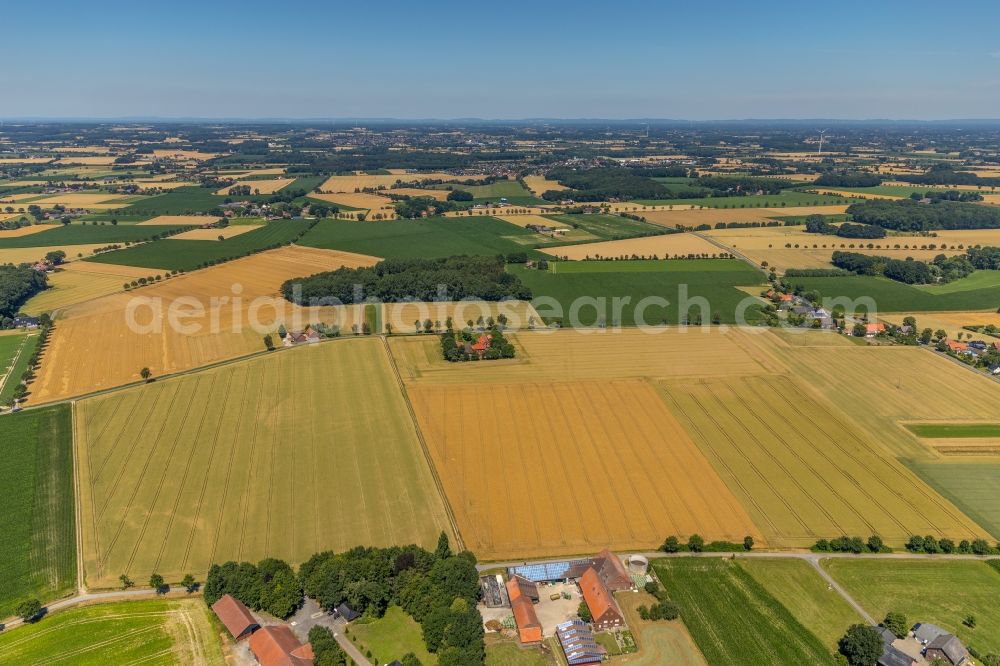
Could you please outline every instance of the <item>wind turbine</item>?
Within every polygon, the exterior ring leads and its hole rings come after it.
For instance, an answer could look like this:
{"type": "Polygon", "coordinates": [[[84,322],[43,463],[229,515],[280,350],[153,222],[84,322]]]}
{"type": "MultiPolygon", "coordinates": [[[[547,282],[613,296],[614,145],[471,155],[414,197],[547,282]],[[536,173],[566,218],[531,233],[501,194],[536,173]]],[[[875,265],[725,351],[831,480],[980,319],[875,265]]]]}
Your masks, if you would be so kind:
{"type": "Polygon", "coordinates": [[[821,155],[824,138],[825,133],[829,130],[825,129],[819,131],[819,135],[820,137],[817,155],[821,155]]]}

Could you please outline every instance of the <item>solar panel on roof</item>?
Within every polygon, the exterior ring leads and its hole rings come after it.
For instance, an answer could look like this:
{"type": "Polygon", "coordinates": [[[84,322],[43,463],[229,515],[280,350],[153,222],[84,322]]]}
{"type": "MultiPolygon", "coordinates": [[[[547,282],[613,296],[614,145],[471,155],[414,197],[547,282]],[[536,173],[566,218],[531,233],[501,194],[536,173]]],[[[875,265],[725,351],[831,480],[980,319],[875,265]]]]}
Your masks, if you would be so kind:
{"type": "Polygon", "coordinates": [[[574,560],[570,561],[515,566],[508,569],[509,576],[516,574],[535,582],[562,580],[567,578],[573,569],[589,565],[589,560],[574,560]]]}

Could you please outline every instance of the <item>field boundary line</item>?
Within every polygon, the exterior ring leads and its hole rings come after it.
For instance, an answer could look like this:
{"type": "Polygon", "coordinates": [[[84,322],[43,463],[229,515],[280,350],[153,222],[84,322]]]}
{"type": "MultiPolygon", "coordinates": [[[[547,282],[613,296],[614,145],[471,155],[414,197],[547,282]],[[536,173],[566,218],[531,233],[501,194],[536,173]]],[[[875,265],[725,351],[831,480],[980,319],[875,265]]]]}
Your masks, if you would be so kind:
{"type": "Polygon", "coordinates": [[[465,550],[464,543],[452,508],[445,492],[443,484],[432,458],[428,445],[422,433],[412,404],[410,400],[396,363],[389,346],[387,336],[379,335],[386,355],[409,415],[426,461],[442,502],[448,520],[453,530],[458,550],[465,550]]]}
{"type": "Polygon", "coordinates": [[[709,236],[705,236],[702,232],[692,231],[692,234],[736,257],[748,264],[766,276],[767,271],[754,262],[750,260],[747,256],[740,252],[734,247],[728,246],[720,242],[709,236]]]}

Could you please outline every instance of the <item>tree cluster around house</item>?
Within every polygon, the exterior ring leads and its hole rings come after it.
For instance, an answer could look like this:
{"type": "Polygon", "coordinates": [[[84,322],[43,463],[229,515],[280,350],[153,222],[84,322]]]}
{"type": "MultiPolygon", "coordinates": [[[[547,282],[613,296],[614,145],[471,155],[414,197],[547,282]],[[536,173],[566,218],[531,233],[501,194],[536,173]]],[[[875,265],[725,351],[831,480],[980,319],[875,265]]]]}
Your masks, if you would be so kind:
{"type": "Polygon", "coordinates": [[[497,325],[492,324],[491,316],[485,331],[478,333],[474,330],[471,320],[467,322],[467,326],[457,331],[453,329],[449,318],[447,331],[441,334],[441,346],[443,358],[449,362],[505,359],[503,358],[514,358],[516,354],[515,348],[504,336],[501,328],[506,322],[505,315],[499,314],[497,325]]]}
{"type": "Polygon", "coordinates": [[[508,299],[530,300],[531,292],[516,275],[506,271],[504,257],[466,256],[455,256],[437,259],[388,259],[366,268],[345,268],[286,281],[281,288],[285,298],[299,305],[350,304],[368,301],[390,302],[458,300],[469,299],[492,301],[508,299]]]}
{"type": "Polygon", "coordinates": [[[950,257],[942,254],[927,262],[911,259],[903,260],[854,252],[834,251],[831,258],[831,263],[838,268],[862,275],[881,276],[907,284],[926,284],[950,282],[967,276],[975,271],[975,267],[964,254],[950,257]]]}
{"type": "Polygon", "coordinates": [[[0,328],[10,328],[13,324],[13,319],[23,304],[34,295],[47,288],[47,279],[46,274],[26,265],[17,266],[9,264],[0,265],[0,328]]]}

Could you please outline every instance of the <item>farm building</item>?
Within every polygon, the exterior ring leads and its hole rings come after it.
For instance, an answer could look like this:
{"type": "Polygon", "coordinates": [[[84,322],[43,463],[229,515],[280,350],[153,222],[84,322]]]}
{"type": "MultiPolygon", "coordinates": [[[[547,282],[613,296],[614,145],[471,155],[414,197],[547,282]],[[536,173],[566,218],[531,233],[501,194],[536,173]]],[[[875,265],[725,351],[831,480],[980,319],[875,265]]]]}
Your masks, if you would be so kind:
{"type": "Polygon", "coordinates": [[[572,560],[568,561],[552,562],[540,564],[521,565],[508,568],[508,576],[518,575],[536,583],[541,582],[565,581],[579,578],[592,564],[592,560],[572,560]]]}
{"type": "Polygon", "coordinates": [[[515,580],[508,580],[506,587],[518,632],[520,643],[525,644],[535,644],[542,641],[542,627],[539,621],[533,605],[529,598],[521,594],[521,588],[515,580]]]}
{"type": "Polygon", "coordinates": [[[533,603],[537,603],[539,600],[539,593],[537,584],[519,575],[515,574],[508,582],[508,587],[512,583],[517,586],[521,596],[525,596],[533,603]]]}
{"type": "Polygon", "coordinates": [[[510,603],[502,577],[499,574],[480,576],[480,586],[483,601],[488,608],[494,608],[509,607],[510,603]]]}
{"type": "Polygon", "coordinates": [[[955,636],[951,634],[941,634],[928,643],[925,653],[927,660],[933,663],[935,659],[941,660],[942,662],[951,666],[959,666],[967,662],[969,658],[969,652],[959,639],[955,636]]]}
{"type": "Polygon", "coordinates": [[[606,652],[604,648],[598,645],[592,633],[585,623],[580,620],[571,620],[558,625],[556,629],[557,636],[569,666],[582,666],[600,663],[606,652]]]}
{"type": "Polygon", "coordinates": [[[870,323],[866,324],[865,329],[865,337],[874,337],[880,334],[885,333],[886,327],[884,323],[879,322],[875,323],[870,323]]]}
{"type": "Polygon", "coordinates": [[[350,622],[360,617],[360,614],[345,603],[341,603],[336,608],[337,615],[345,620],[345,621],[350,622]]]}
{"type": "Polygon", "coordinates": [[[246,606],[240,601],[226,593],[212,605],[212,610],[237,642],[247,637],[259,628],[259,624],[246,606]]]}
{"type": "Polygon", "coordinates": [[[605,630],[623,626],[625,623],[623,615],[617,603],[597,572],[594,568],[590,566],[579,580],[584,599],[591,613],[593,626],[599,630],[605,630]]]}
{"type": "Polygon", "coordinates": [[[610,550],[606,549],[594,558],[593,564],[604,585],[611,591],[621,591],[633,588],[633,581],[620,558],[613,554],[610,550]]]}
{"type": "Polygon", "coordinates": [[[301,644],[288,627],[283,625],[262,627],[251,636],[249,644],[251,650],[259,662],[261,666],[313,666],[313,655],[311,643],[301,644]]]}

